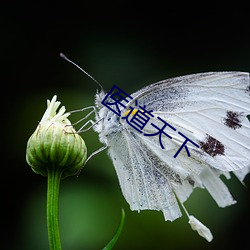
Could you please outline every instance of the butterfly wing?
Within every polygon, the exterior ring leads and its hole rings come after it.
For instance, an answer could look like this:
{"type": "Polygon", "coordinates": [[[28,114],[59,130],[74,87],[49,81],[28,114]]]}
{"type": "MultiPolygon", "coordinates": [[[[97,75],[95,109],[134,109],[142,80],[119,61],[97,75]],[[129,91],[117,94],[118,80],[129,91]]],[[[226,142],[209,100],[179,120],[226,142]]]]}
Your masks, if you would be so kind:
{"type": "MultiPolygon", "coordinates": [[[[236,72],[212,72],[179,77],[159,82],[148,86],[132,95],[133,101],[128,104],[128,106],[132,105],[137,100],[141,106],[145,105],[147,110],[153,110],[153,114],[165,120],[175,128],[187,137],[191,139],[199,145],[199,149],[190,144],[190,148],[193,155],[213,167],[223,171],[229,171],[240,170],[244,168],[249,168],[250,164],[249,160],[250,148],[250,124],[247,116],[250,112],[250,92],[249,77],[248,73],[236,72]]],[[[168,133],[171,133],[178,149],[184,138],[170,129],[168,133]]],[[[169,138],[163,138],[164,142],[169,138]]],[[[166,147],[169,142],[167,140],[166,147]]]]}
{"type": "Polygon", "coordinates": [[[169,167],[159,160],[152,150],[148,150],[145,145],[143,140],[139,137],[137,133],[126,129],[123,133],[117,133],[112,135],[109,139],[110,147],[108,151],[115,167],[123,194],[130,206],[131,210],[136,210],[138,211],[147,209],[163,211],[165,218],[172,221],[181,216],[181,213],[173,190],[170,183],[173,178],[177,182],[179,177],[169,167]],[[164,169],[165,175],[163,175],[159,172],[161,167],[164,169]]]}

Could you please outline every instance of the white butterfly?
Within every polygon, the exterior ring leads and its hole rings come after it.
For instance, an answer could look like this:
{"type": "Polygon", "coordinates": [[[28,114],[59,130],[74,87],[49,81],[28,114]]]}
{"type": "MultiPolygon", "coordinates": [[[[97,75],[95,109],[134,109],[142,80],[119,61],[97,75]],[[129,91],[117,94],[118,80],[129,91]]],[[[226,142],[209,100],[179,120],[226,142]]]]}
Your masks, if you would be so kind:
{"type": "Polygon", "coordinates": [[[190,75],[164,80],[148,86],[132,94],[133,99],[128,102],[122,102],[125,107],[121,111],[120,117],[101,103],[107,94],[103,91],[97,93],[95,102],[96,110],[96,122],[93,127],[98,134],[101,142],[108,147],[108,152],[113,162],[124,197],[130,205],[131,210],[161,210],[166,220],[172,221],[181,216],[178,200],[188,215],[191,227],[208,240],[212,240],[212,235],[209,229],[188,213],[183,204],[190,195],[195,187],[206,188],[220,208],[236,203],[227,187],[220,178],[221,174],[230,179],[230,172],[234,173],[241,182],[250,170],[250,123],[247,117],[250,112],[250,95],[249,74],[240,72],[210,72],[190,75]],[[135,110],[129,114],[132,119],[136,111],[142,109],[135,106],[136,102],[147,110],[152,110],[150,121],[143,129],[143,134],[128,124],[127,120],[121,118],[128,116],[132,106],[135,110]],[[177,132],[180,132],[199,146],[198,147],[188,141],[187,146],[190,156],[189,158],[184,146],[175,159],[174,156],[186,139],[177,132]],[[162,133],[161,139],[162,147],[158,136],[145,136],[145,134],[156,134],[157,128],[163,127],[163,121],[170,125],[163,130],[169,137],[162,133]],[[176,128],[175,132],[171,127],[176,128]]]}

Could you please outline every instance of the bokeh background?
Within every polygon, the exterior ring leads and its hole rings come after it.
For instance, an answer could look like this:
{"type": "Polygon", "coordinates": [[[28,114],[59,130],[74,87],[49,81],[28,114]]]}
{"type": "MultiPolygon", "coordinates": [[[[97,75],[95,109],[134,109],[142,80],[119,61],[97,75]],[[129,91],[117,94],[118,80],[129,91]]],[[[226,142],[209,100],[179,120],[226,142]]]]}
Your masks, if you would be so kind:
{"type": "MultiPolygon", "coordinates": [[[[26,142],[35,129],[46,107],[46,99],[51,99],[55,93],[68,111],[93,105],[97,85],[88,77],[59,57],[59,53],[63,52],[92,75],[108,90],[115,84],[129,94],[148,84],[171,77],[198,72],[228,70],[250,71],[249,16],[247,6],[234,2],[219,6],[217,1],[188,3],[184,5],[179,1],[175,4],[171,2],[99,1],[83,2],[67,1],[44,1],[38,2],[13,1],[1,3],[1,85],[2,89],[1,108],[2,159],[1,186],[2,201],[1,206],[1,249],[47,250],[48,246],[46,226],[46,178],[33,173],[25,161],[26,142]]],[[[60,225],[63,250],[102,249],[111,238],[119,224],[122,206],[126,213],[125,224],[121,235],[114,249],[225,249],[235,245],[239,249],[249,249],[249,196],[250,176],[245,179],[246,188],[234,178],[225,181],[238,202],[233,206],[223,209],[218,207],[205,190],[195,190],[186,204],[187,210],[210,228],[215,238],[210,244],[189,228],[186,215],[173,222],[165,222],[161,212],[153,211],[132,212],[122,196],[116,174],[106,152],[102,152],[89,161],[79,177],[70,177],[62,181],[60,193],[60,225]]],[[[93,130],[82,134],[87,145],[89,154],[102,146],[93,130]]],[[[71,121],[77,121],[83,114],[72,115],[71,121]]]]}

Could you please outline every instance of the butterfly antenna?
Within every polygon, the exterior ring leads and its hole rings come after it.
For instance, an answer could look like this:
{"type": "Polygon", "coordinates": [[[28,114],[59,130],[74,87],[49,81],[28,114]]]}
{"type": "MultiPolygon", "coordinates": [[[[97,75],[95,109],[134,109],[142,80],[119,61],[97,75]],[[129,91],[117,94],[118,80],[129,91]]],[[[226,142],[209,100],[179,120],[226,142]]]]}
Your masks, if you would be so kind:
{"type": "Polygon", "coordinates": [[[78,65],[67,57],[67,56],[62,53],[60,53],[60,57],[67,61],[76,67],[90,78],[96,83],[97,83],[97,84],[101,89],[103,92],[103,88],[102,86],[97,80],[84,70],[78,65]]]}

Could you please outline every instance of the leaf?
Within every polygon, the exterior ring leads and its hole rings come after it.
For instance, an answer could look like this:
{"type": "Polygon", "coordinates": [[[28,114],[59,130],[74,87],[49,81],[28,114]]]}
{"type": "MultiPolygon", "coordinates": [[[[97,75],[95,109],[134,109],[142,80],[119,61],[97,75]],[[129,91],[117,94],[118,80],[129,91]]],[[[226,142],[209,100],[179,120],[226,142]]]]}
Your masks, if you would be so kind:
{"type": "Polygon", "coordinates": [[[104,250],[111,250],[115,244],[119,237],[123,227],[125,219],[125,212],[123,208],[122,209],[122,216],[119,227],[118,228],[115,234],[108,244],[102,249],[104,250]]]}

